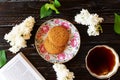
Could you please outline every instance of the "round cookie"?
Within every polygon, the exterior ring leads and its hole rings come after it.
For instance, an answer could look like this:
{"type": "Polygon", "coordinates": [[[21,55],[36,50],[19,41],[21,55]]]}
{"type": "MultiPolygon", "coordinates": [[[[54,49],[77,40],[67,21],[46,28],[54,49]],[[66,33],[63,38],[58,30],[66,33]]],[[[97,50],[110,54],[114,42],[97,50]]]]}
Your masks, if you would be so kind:
{"type": "Polygon", "coordinates": [[[44,46],[48,53],[53,54],[57,54],[62,52],[65,48],[65,46],[59,47],[56,46],[51,43],[47,37],[44,42],[44,46]]]}
{"type": "Polygon", "coordinates": [[[55,45],[56,46],[60,46],[58,47],[65,46],[67,44],[69,37],[69,33],[67,29],[61,26],[56,26],[51,29],[50,30],[48,33],[48,37],[51,43],[55,45]]]}

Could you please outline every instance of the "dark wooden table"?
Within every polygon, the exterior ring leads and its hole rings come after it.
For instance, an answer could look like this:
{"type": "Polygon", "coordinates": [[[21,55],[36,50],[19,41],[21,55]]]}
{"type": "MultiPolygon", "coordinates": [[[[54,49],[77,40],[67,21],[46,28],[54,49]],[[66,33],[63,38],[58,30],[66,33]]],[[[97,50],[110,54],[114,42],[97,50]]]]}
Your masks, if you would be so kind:
{"type": "MultiPolygon", "coordinates": [[[[27,41],[28,46],[29,47],[19,50],[25,54],[25,55],[37,69],[46,79],[47,80],[56,80],[56,75],[52,67],[53,64],[50,63],[43,60],[38,54],[34,46],[34,40],[35,34],[38,28],[41,24],[47,20],[54,18],[62,18],[68,20],[74,24],[79,31],[81,38],[81,45],[79,51],[75,57],[70,61],[64,64],[69,68],[69,69],[75,73],[75,79],[73,80],[98,80],[90,75],[87,70],[85,66],[85,57],[89,49],[95,46],[96,45],[107,45],[113,47],[120,56],[120,35],[116,34],[113,29],[114,23],[114,14],[115,12],[119,14],[120,14],[120,0],[60,0],[60,1],[62,5],[59,9],[61,13],[60,15],[53,14],[52,16],[46,18],[40,19],[39,16],[39,10],[42,5],[47,2],[49,1],[47,0],[29,0],[26,1],[22,0],[23,1],[17,0],[4,0],[0,2],[0,50],[2,49],[6,50],[7,57],[7,61],[11,60],[10,59],[16,55],[17,54],[13,54],[7,50],[10,47],[8,43],[3,39],[4,35],[10,31],[15,24],[18,24],[23,21],[26,17],[31,16],[35,17],[36,21],[36,23],[33,29],[31,39],[27,41]],[[86,32],[87,28],[88,27],[78,24],[76,24],[74,20],[74,16],[78,13],[79,13],[82,8],[88,9],[91,13],[96,13],[102,17],[104,18],[104,22],[101,24],[103,28],[103,33],[99,36],[89,37],[86,32]]],[[[120,80],[120,69],[119,68],[117,72],[113,77],[112,75],[111,80],[120,80]]]]}

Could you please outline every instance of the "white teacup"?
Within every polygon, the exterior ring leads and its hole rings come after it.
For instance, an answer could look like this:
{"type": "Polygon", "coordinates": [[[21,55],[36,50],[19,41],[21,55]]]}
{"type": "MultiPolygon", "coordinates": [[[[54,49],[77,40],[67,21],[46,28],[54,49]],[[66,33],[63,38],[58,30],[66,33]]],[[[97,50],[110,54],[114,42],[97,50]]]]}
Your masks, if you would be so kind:
{"type": "Polygon", "coordinates": [[[106,45],[98,45],[89,50],[87,55],[85,59],[86,65],[87,70],[88,70],[91,75],[99,79],[105,79],[109,78],[114,75],[117,71],[119,67],[119,57],[117,53],[116,53],[114,49],[106,45]]]}

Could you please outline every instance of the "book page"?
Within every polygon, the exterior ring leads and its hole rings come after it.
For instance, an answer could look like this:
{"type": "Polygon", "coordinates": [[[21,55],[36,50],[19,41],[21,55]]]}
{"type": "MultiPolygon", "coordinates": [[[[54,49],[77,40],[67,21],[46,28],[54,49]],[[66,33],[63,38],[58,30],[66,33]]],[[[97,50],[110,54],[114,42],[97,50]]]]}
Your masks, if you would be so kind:
{"type": "Polygon", "coordinates": [[[18,54],[4,66],[2,67],[4,68],[0,69],[0,76],[1,78],[5,78],[5,80],[46,80],[44,78],[35,68],[28,60],[22,53],[20,53],[18,54]]]}

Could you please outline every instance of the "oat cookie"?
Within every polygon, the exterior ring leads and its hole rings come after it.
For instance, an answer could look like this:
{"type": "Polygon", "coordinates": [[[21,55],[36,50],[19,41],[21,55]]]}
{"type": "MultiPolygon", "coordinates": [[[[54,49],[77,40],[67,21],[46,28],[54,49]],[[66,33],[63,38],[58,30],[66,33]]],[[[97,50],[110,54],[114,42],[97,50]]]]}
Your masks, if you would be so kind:
{"type": "Polygon", "coordinates": [[[44,46],[48,53],[53,54],[58,54],[62,52],[65,48],[65,46],[59,47],[54,45],[50,42],[48,38],[46,38],[44,42],[44,46]]]}
{"type": "Polygon", "coordinates": [[[48,33],[48,37],[51,43],[57,46],[62,47],[60,46],[65,46],[67,44],[69,37],[69,33],[67,29],[62,26],[56,26],[51,29],[50,30],[48,33]]]}

